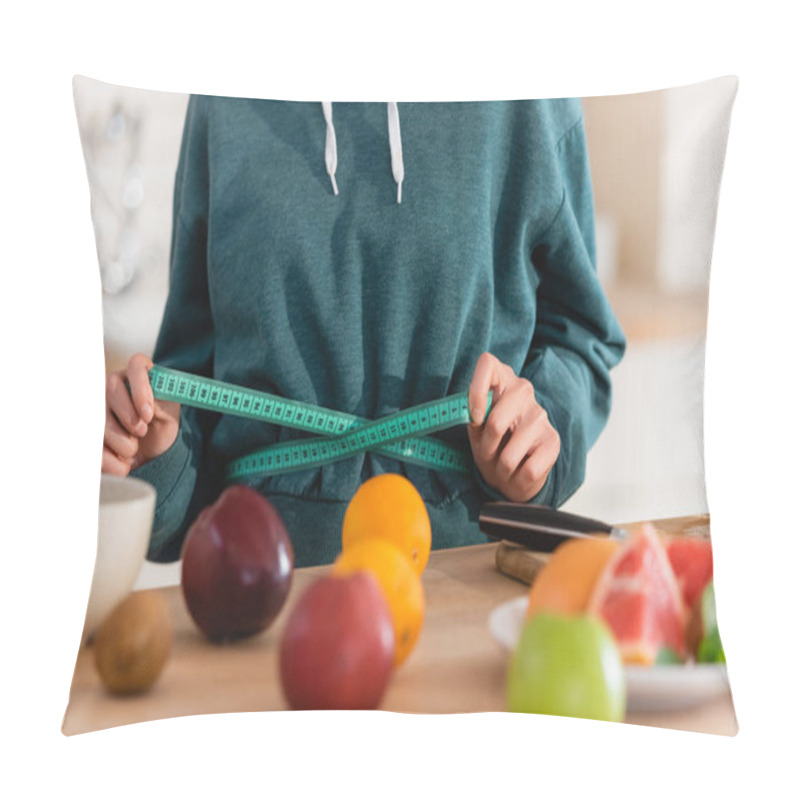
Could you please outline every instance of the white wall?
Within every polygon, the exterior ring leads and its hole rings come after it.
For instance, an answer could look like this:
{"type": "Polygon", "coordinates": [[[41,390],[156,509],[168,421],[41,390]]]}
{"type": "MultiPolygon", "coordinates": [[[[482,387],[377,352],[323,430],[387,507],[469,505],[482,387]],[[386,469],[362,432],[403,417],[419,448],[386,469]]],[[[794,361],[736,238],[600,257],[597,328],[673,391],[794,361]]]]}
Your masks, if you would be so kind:
{"type": "Polygon", "coordinates": [[[588,456],[586,482],[565,505],[564,509],[609,522],[627,522],[703,513],[708,510],[704,478],[702,410],[705,343],[704,336],[631,343],[624,359],[612,373],[613,398],[611,415],[606,429],[588,456]]]}
{"type": "Polygon", "coordinates": [[[715,230],[719,190],[728,133],[728,123],[736,82],[732,77],[664,91],[665,113],[665,130],[661,160],[661,196],[657,261],[658,283],[667,290],[677,291],[707,288],[714,237],[708,233],[715,230]]]}
{"type": "Polygon", "coordinates": [[[612,372],[613,402],[609,423],[588,458],[586,483],[565,506],[569,510],[614,522],[707,512],[703,452],[703,388],[707,295],[721,172],[723,167],[730,112],[737,85],[735,78],[722,78],[684,87],[620,97],[592,98],[584,101],[598,215],[602,222],[598,245],[611,241],[613,249],[600,248],[601,274],[629,341],[623,362],[612,372]],[[617,253],[617,263],[608,265],[606,251],[617,253]]]}

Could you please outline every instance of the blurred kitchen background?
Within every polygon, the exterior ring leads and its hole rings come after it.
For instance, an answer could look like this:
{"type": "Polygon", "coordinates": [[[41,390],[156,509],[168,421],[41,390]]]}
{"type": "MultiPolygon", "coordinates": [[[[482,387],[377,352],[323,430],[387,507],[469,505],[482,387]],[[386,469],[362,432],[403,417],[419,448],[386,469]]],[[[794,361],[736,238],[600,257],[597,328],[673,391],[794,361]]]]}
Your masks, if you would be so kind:
{"type": "MultiPolygon", "coordinates": [[[[607,427],[589,457],[585,484],[564,508],[614,523],[706,512],[707,506],[704,478],[703,429],[703,382],[709,272],[718,195],[735,79],[722,78],[691,86],[633,95],[589,98],[583,100],[595,194],[599,273],[630,342],[625,359],[613,372],[613,410],[607,427]]],[[[166,297],[172,210],[172,193],[187,96],[121,88],[77,77],[74,85],[81,137],[93,192],[91,201],[102,281],[106,368],[118,369],[134,351],[152,352],[166,297]]]]}

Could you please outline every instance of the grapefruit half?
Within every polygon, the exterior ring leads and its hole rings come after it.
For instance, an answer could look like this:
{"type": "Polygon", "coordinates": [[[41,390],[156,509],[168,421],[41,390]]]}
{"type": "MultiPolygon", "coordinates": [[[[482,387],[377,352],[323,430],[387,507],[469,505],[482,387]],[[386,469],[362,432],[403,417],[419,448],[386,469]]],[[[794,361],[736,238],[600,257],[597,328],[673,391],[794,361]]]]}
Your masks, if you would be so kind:
{"type": "Polygon", "coordinates": [[[662,647],[671,648],[681,658],[685,657],[685,633],[687,614],[681,593],[664,546],[652,525],[646,524],[637,529],[612,557],[598,579],[588,604],[588,611],[602,618],[612,630],[624,662],[652,665],[662,647]]]}
{"type": "Polygon", "coordinates": [[[708,539],[690,538],[679,538],[675,537],[666,542],[666,551],[686,606],[691,608],[713,577],[713,564],[711,543],[708,539]]]}

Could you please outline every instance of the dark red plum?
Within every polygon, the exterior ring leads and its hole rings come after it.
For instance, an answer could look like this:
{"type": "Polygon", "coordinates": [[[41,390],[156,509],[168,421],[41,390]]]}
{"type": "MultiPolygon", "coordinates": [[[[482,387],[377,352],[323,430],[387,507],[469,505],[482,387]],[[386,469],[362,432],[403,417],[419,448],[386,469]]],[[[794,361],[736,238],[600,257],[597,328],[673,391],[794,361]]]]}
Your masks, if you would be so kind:
{"type": "Polygon", "coordinates": [[[203,510],[189,529],[183,545],[181,583],[187,608],[198,627],[211,641],[224,642],[252,636],[268,628],[282,608],[289,592],[294,563],[293,547],[280,516],[272,504],[256,491],[244,486],[234,486],[225,490],[216,502],[203,510]]]}

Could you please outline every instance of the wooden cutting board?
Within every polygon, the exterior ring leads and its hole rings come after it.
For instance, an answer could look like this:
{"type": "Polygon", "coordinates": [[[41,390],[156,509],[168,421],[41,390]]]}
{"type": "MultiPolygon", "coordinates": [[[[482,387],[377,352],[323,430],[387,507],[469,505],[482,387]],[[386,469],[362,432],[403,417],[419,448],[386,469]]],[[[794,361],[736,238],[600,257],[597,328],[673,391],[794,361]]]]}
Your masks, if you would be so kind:
{"type": "MultiPolygon", "coordinates": [[[[532,584],[540,569],[546,564],[550,554],[537,552],[507,541],[500,541],[496,549],[495,562],[499,571],[528,585],[532,584]]],[[[652,521],[654,526],[658,532],[666,536],[682,536],[710,538],[710,519],[708,514],[652,521]]],[[[639,523],[634,522],[616,526],[632,532],[639,523]]]]}

